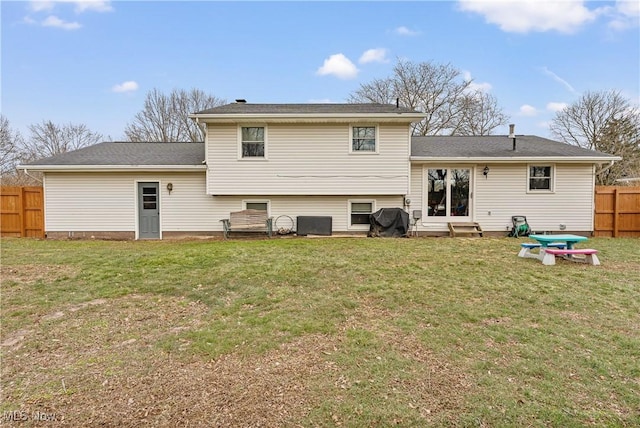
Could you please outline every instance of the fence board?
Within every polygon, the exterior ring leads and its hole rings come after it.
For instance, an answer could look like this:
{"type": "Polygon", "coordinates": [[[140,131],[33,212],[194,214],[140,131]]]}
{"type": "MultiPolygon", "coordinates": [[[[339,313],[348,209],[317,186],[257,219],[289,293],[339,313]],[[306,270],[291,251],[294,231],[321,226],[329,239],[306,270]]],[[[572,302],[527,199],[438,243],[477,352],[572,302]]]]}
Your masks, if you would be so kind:
{"type": "Polygon", "coordinates": [[[0,188],[0,236],[21,237],[27,237],[44,238],[44,210],[43,187],[7,187],[0,188]]]}
{"type": "Polygon", "coordinates": [[[595,197],[595,209],[594,236],[613,237],[640,237],[640,187],[610,186],[596,186],[595,197]]]}

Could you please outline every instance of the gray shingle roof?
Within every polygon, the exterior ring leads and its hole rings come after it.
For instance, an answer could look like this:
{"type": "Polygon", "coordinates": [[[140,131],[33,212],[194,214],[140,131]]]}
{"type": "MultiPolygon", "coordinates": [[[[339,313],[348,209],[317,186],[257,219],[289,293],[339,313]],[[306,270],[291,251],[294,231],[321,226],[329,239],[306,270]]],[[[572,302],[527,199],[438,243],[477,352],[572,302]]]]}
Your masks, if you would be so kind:
{"type": "Polygon", "coordinates": [[[232,103],[208,109],[195,113],[196,115],[213,114],[272,114],[276,115],[281,114],[381,114],[404,113],[419,113],[414,110],[403,107],[397,107],[393,104],[377,104],[373,103],[357,104],[346,103],[342,104],[333,103],[315,104],[264,104],[242,103],[232,103]]]}
{"type": "Polygon", "coordinates": [[[521,157],[554,157],[561,158],[578,157],[597,158],[610,157],[613,161],[614,156],[586,149],[536,136],[524,135],[516,135],[516,151],[513,151],[513,139],[506,136],[438,136],[412,137],[411,157],[423,158],[488,158],[505,159],[521,157]]]}
{"type": "Polygon", "coordinates": [[[104,142],[98,144],[29,163],[23,166],[38,165],[54,165],[77,166],[96,165],[149,166],[153,165],[164,166],[201,165],[205,158],[204,143],[141,143],[119,142],[104,142]]]}

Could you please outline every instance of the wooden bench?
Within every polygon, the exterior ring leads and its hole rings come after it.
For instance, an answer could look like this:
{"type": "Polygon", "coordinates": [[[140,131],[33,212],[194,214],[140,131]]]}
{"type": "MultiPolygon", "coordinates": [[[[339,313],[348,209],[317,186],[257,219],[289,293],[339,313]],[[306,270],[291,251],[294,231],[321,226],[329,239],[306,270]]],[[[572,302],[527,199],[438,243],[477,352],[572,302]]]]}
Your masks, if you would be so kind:
{"type": "Polygon", "coordinates": [[[601,265],[597,256],[598,251],[594,249],[558,249],[548,248],[544,250],[544,255],[542,261],[544,265],[555,265],[555,256],[559,255],[564,256],[569,256],[568,260],[588,263],[592,265],[601,265]],[[584,258],[572,257],[575,255],[584,255],[584,258]]]}
{"type": "Polygon", "coordinates": [[[266,233],[270,238],[272,235],[272,218],[268,217],[267,211],[248,209],[236,212],[231,212],[229,219],[219,220],[223,223],[224,237],[226,240],[231,232],[255,232],[266,233]]]}
{"type": "MultiPolygon", "coordinates": [[[[540,253],[534,253],[530,251],[533,249],[537,249],[541,248],[541,243],[522,243],[520,251],[517,257],[530,258],[538,258],[542,257],[540,253]]],[[[562,242],[552,242],[547,245],[547,247],[555,248],[559,248],[561,249],[566,248],[566,243],[562,242]]]]}
{"type": "Polygon", "coordinates": [[[478,222],[449,222],[448,224],[450,235],[450,237],[455,237],[459,235],[477,235],[481,237],[483,236],[483,232],[478,222]]]}

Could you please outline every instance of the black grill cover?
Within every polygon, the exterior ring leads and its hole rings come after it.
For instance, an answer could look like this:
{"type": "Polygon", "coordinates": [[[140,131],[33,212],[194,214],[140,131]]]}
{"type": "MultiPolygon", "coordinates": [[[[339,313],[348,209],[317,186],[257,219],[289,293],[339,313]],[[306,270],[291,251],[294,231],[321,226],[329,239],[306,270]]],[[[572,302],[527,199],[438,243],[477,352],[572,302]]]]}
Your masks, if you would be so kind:
{"type": "Polygon", "coordinates": [[[409,214],[400,208],[383,208],[370,215],[370,229],[368,235],[370,237],[404,237],[408,235],[409,225],[409,214]]]}

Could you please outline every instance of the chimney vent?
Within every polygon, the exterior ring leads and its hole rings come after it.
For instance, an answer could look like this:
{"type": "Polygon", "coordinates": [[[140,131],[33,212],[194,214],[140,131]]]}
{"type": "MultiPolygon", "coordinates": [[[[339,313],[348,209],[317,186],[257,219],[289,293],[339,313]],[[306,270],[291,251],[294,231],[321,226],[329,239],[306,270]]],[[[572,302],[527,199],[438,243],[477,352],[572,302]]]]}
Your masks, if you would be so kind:
{"type": "Polygon", "coordinates": [[[236,99],[235,102],[241,104],[245,104],[247,103],[246,99],[236,99]]]}
{"type": "Polygon", "coordinates": [[[517,150],[516,142],[515,129],[515,124],[510,124],[509,127],[509,138],[512,138],[513,144],[512,150],[515,151],[517,150]]]}

